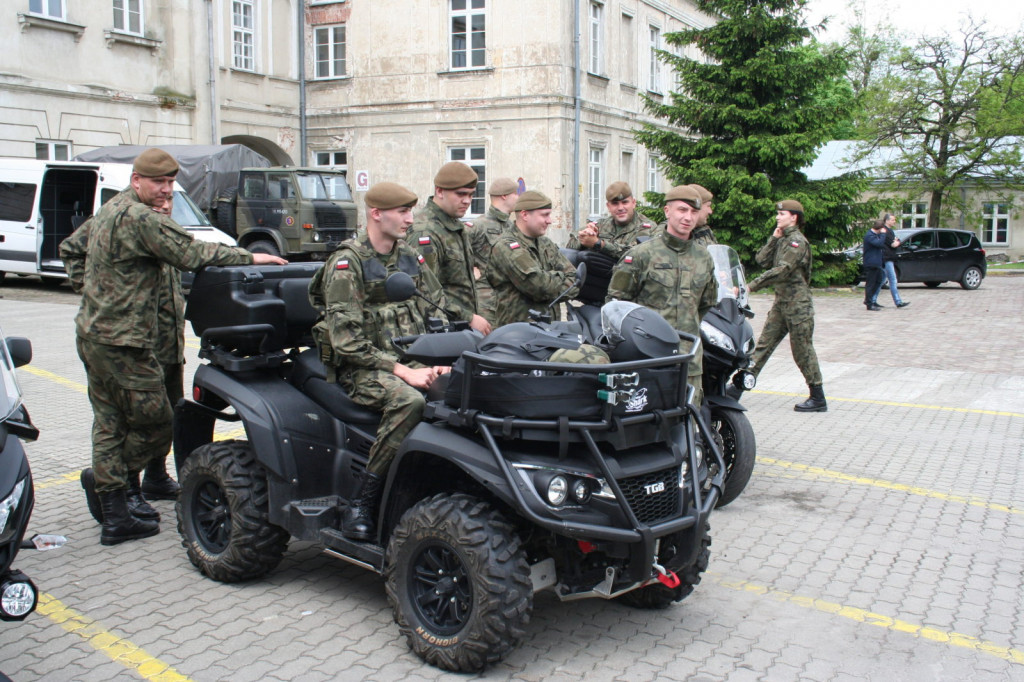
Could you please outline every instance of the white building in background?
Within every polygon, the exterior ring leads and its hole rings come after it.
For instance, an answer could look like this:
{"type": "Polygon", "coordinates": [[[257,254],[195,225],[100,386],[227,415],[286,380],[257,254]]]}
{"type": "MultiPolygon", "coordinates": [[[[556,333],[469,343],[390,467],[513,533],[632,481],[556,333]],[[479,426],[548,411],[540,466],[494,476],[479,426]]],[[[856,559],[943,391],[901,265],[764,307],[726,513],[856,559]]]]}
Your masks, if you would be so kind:
{"type": "Polygon", "coordinates": [[[246,144],[276,163],[339,166],[349,170],[352,188],[358,170],[372,182],[388,180],[407,185],[426,199],[435,170],[447,160],[463,160],[477,168],[483,180],[472,213],[486,210],[484,188],[491,177],[510,176],[553,197],[561,232],[604,208],[604,189],[611,181],[627,180],[636,192],[664,190],[656,158],[633,140],[633,130],[650,118],[643,110],[641,94],[664,98],[674,85],[673,74],[654,57],[668,32],[709,23],[687,0],[104,0],[9,0],[0,11],[0,36],[6,49],[0,68],[0,156],[62,159],[97,147],[118,144],[246,144]]]}

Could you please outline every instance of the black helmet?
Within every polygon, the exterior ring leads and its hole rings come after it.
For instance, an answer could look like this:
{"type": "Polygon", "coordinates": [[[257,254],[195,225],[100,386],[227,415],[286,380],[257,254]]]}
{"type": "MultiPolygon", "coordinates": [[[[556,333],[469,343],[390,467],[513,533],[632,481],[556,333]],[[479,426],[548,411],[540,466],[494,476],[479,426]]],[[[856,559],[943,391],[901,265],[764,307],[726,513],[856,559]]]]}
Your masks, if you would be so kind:
{"type": "Polygon", "coordinates": [[[578,349],[581,343],[579,335],[543,329],[535,324],[524,322],[506,324],[493,331],[482,340],[478,348],[481,353],[494,357],[513,360],[546,360],[555,350],[563,348],[578,349]]]}
{"type": "Polygon", "coordinates": [[[601,312],[603,333],[606,344],[612,348],[609,354],[612,360],[616,362],[671,356],[679,353],[679,334],[659,313],[638,304],[624,301],[613,301],[604,305],[601,312]]]}

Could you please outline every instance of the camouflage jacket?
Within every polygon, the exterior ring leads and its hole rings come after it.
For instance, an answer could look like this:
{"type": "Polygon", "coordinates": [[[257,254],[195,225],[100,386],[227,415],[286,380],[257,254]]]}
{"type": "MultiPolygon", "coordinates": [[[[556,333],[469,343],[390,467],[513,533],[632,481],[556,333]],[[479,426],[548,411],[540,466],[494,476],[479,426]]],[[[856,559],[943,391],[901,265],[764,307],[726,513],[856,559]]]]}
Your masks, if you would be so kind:
{"type": "MultiPolygon", "coordinates": [[[[594,249],[599,250],[617,260],[627,251],[638,243],[638,238],[653,236],[652,223],[636,211],[632,220],[623,225],[618,225],[610,215],[601,218],[597,223],[599,239],[603,240],[603,245],[599,246],[595,244],[594,249]]],[[[576,249],[585,249],[580,243],[577,234],[573,232],[568,239],[567,248],[576,249]]]]}
{"type": "MultiPolygon", "coordinates": [[[[494,328],[508,323],[529,321],[529,312],[531,308],[544,311],[559,294],[568,289],[570,298],[576,294],[578,288],[574,286],[576,271],[551,239],[545,236],[530,239],[514,227],[502,233],[493,248],[486,275],[494,290],[494,318],[491,322],[494,328]]],[[[560,313],[557,308],[553,312],[557,320],[560,313]]]]}
{"type": "Polygon", "coordinates": [[[461,320],[469,321],[478,311],[473,272],[474,260],[470,239],[463,223],[443,212],[436,204],[431,197],[417,216],[408,234],[407,241],[422,254],[428,266],[442,285],[449,304],[449,310],[461,320]]]}
{"type": "Polygon", "coordinates": [[[483,274],[489,261],[492,248],[504,231],[514,227],[514,221],[509,214],[490,206],[487,213],[475,219],[469,233],[474,256],[474,264],[483,274]]]}
{"type": "Polygon", "coordinates": [[[694,229],[690,235],[690,241],[705,247],[713,244],[717,244],[718,242],[711,228],[706,223],[694,229]]]}
{"type": "Polygon", "coordinates": [[[795,225],[784,229],[782,238],[771,236],[766,244],[757,254],[756,260],[759,265],[768,269],[748,284],[751,292],[773,285],[775,291],[775,303],[787,317],[794,322],[813,317],[813,302],[809,284],[812,267],[812,258],[809,242],[795,225]]]}
{"type": "MultiPolygon", "coordinates": [[[[682,240],[663,230],[660,236],[631,248],[613,269],[607,300],[622,300],[635,302],[657,311],[676,329],[700,337],[700,322],[704,315],[717,301],[717,286],[712,258],[705,248],[688,240],[682,240]]],[[[700,375],[702,367],[700,352],[689,366],[689,375],[700,375]]]]}
{"type": "Polygon", "coordinates": [[[158,360],[171,363],[171,358],[183,358],[183,301],[180,290],[180,278],[168,270],[193,270],[206,265],[250,264],[252,255],[240,248],[199,241],[168,217],[154,211],[140,201],[134,190],[128,188],[102,206],[95,216],[61,244],[60,252],[74,289],[83,295],[76,321],[77,336],[97,343],[159,350],[158,360]]]}
{"type": "Polygon", "coordinates": [[[400,270],[409,274],[424,295],[444,307],[441,287],[433,273],[425,264],[423,257],[401,239],[388,255],[377,253],[365,234],[361,238],[346,240],[330,257],[309,284],[309,298],[311,303],[325,312],[313,329],[313,335],[325,366],[340,369],[348,367],[392,371],[401,357],[390,341],[392,337],[424,333],[428,316],[438,316],[438,312],[419,297],[400,302],[389,302],[384,285],[387,276],[400,270]]]}

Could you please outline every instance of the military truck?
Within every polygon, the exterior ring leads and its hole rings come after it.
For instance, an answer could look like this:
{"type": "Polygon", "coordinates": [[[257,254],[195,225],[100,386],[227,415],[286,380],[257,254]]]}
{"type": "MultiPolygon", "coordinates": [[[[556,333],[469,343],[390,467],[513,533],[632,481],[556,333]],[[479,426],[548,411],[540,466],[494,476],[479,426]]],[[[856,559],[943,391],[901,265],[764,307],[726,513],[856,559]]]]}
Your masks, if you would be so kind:
{"type": "MultiPolygon", "coordinates": [[[[326,168],[272,167],[265,157],[242,145],[227,145],[160,145],[181,165],[177,180],[193,198],[214,225],[237,239],[238,244],[253,252],[280,255],[292,260],[323,260],[345,239],[355,235],[358,214],[344,172],[326,168]]],[[[77,160],[131,163],[146,147],[131,145],[119,145],[92,150],[76,156],[77,160]]]]}

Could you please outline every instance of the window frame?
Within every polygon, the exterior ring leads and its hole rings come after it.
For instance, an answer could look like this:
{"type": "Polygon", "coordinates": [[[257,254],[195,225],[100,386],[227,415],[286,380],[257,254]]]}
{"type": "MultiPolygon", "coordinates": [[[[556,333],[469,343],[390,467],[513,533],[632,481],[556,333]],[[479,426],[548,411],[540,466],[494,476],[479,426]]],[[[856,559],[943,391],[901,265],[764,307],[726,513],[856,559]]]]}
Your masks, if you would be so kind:
{"type": "Polygon", "coordinates": [[[446,148],[446,157],[448,162],[458,161],[470,166],[478,174],[478,180],[470,208],[462,219],[466,220],[486,213],[488,196],[486,191],[487,173],[487,150],[484,144],[449,144],[446,148]]]}
{"type": "Polygon", "coordinates": [[[317,26],[313,27],[314,31],[314,64],[314,80],[326,80],[347,77],[347,34],[346,23],[317,26]],[[330,39],[326,44],[330,53],[326,62],[320,59],[319,51],[321,46],[319,38],[322,32],[330,32],[330,39]],[[334,73],[335,66],[338,61],[336,50],[339,45],[341,50],[341,73],[334,73]],[[321,63],[329,66],[330,73],[324,76],[320,73],[321,63]],[[339,44],[335,39],[340,28],[342,35],[342,40],[339,44]]]}
{"type": "Polygon", "coordinates": [[[57,21],[67,21],[67,9],[66,0],[56,0],[60,6],[60,15],[54,14],[49,11],[54,0],[29,0],[29,14],[32,15],[46,18],[57,21]],[[33,2],[38,2],[40,7],[38,11],[32,8],[33,2]]]}
{"type": "Polygon", "coordinates": [[[1008,246],[1010,242],[1010,212],[1011,204],[1007,202],[982,202],[982,217],[979,237],[982,244],[989,246],[1008,246]],[[1002,239],[997,238],[1002,233],[1002,239]]]}
{"type": "Polygon", "coordinates": [[[647,159],[646,180],[646,191],[654,193],[660,192],[661,180],[659,165],[658,166],[659,158],[656,154],[649,154],[647,159]]]}
{"type": "Polygon", "coordinates": [[[36,160],[62,161],[67,161],[72,159],[72,142],[68,140],[35,139],[36,151],[36,160]],[[39,157],[40,145],[46,145],[47,153],[47,157],[39,157]],[[55,154],[59,146],[65,149],[65,154],[64,158],[60,158],[55,154]]]}
{"type": "Polygon", "coordinates": [[[595,216],[602,215],[604,206],[602,202],[605,184],[604,179],[605,145],[590,144],[588,151],[587,174],[588,191],[590,202],[590,210],[587,215],[595,216]]]}
{"type": "Polygon", "coordinates": [[[257,0],[231,0],[231,30],[232,68],[249,72],[256,72],[256,34],[257,0]],[[237,17],[245,18],[245,12],[236,12],[236,8],[245,8],[249,8],[249,20],[250,26],[239,25],[236,21],[237,17]],[[245,53],[248,47],[248,54],[245,53]]]}
{"type": "Polygon", "coordinates": [[[605,71],[604,52],[604,3],[596,0],[591,0],[589,16],[589,72],[596,75],[603,75],[605,71]]]}
{"type": "Polygon", "coordinates": [[[900,224],[902,229],[921,228],[928,227],[927,223],[928,215],[928,202],[905,202],[902,207],[900,224]]]}
{"type": "Polygon", "coordinates": [[[113,24],[114,30],[125,34],[144,37],[145,31],[145,11],[144,0],[112,0],[113,18],[113,24]],[[130,29],[132,14],[137,15],[138,28],[135,30],[130,29]],[[133,1],[137,3],[137,11],[132,12],[130,5],[133,1]],[[118,27],[119,15],[122,26],[118,27]],[[122,7],[118,7],[120,3],[122,7]]]}
{"type": "Polygon", "coordinates": [[[316,150],[313,152],[314,158],[314,167],[343,172],[344,180],[333,178],[325,181],[330,183],[331,196],[334,198],[343,197],[347,194],[349,199],[351,199],[351,189],[347,183],[347,176],[349,167],[347,155],[347,149],[332,149],[328,150],[316,150]],[[320,160],[322,155],[327,155],[327,159],[331,163],[324,163],[320,160]],[[339,192],[338,185],[344,183],[344,190],[339,192]]]}
{"type": "Polygon", "coordinates": [[[487,49],[486,45],[487,25],[486,0],[449,0],[448,6],[449,68],[453,71],[467,71],[483,69],[487,69],[487,49]],[[455,32],[455,23],[458,18],[463,18],[465,31],[460,33],[455,32]],[[478,33],[483,36],[483,46],[474,48],[474,36],[478,33]],[[457,35],[463,35],[463,49],[456,49],[457,35]],[[456,54],[461,54],[466,65],[456,66],[456,54]],[[474,27],[474,20],[477,16],[481,19],[482,28],[478,31],[474,27]],[[478,64],[473,63],[476,52],[481,55],[482,63],[478,64]],[[456,2],[464,4],[464,9],[455,9],[456,2]],[[472,6],[479,1],[480,7],[472,6]]]}
{"type": "Polygon", "coordinates": [[[654,94],[663,94],[664,85],[663,82],[662,63],[657,51],[662,49],[662,28],[654,24],[649,24],[648,43],[649,57],[647,90],[654,94]]]}

